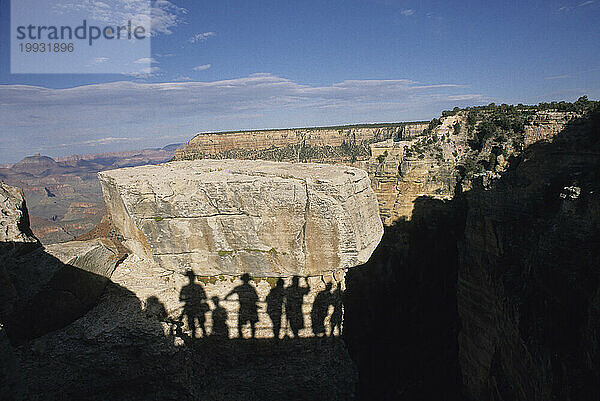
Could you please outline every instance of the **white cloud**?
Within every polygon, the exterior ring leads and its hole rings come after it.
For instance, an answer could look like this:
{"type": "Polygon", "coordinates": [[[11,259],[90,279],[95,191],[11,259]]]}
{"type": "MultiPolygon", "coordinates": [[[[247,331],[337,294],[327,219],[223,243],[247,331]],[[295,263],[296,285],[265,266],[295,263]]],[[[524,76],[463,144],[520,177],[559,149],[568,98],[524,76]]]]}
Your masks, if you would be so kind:
{"type": "Polygon", "coordinates": [[[587,0],[589,1],[585,1],[578,4],[577,7],[582,7],[593,4],[594,2],[595,4],[595,0],[587,0]]]}
{"type": "Polygon", "coordinates": [[[153,58],[141,58],[134,61],[135,64],[142,64],[157,63],[157,61],[153,58]]]}
{"type": "Polygon", "coordinates": [[[404,9],[400,12],[405,16],[411,16],[415,14],[415,10],[413,9],[404,9]]]}
{"type": "MultiPolygon", "coordinates": [[[[380,121],[423,120],[439,115],[440,110],[481,102],[485,100],[482,95],[469,93],[467,87],[452,83],[426,83],[403,79],[377,80],[349,80],[321,86],[310,86],[268,73],[259,73],[244,77],[220,81],[148,83],[126,81],[88,85],[65,89],[52,89],[23,85],[0,85],[0,119],[3,123],[0,140],[5,145],[0,150],[0,162],[8,161],[56,144],[67,144],[59,150],[61,154],[81,153],[93,145],[93,150],[117,150],[126,145],[123,138],[143,138],[130,146],[159,146],[158,138],[167,135],[186,135],[191,138],[194,132],[236,129],[326,125],[380,121]]],[[[158,70],[149,70],[149,75],[158,70]]]]}
{"type": "Polygon", "coordinates": [[[198,33],[187,40],[191,43],[203,42],[206,41],[210,38],[216,36],[215,32],[210,32],[198,33]]]}
{"type": "Polygon", "coordinates": [[[170,30],[180,24],[183,20],[183,15],[189,12],[184,8],[179,7],[165,0],[155,0],[152,9],[152,31],[155,33],[171,34],[173,32],[170,30]]]}
{"type": "Polygon", "coordinates": [[[160,67],[155,66],[153,67],[146,67],[142,68],[138,71],[130,73],[126,73],[122,75],[124,75],[133,77],[139,79],[147,79],[152,78],[158,75],[161,70],[160,67]]]}
{"type": "Polygon", "coordinates": [[[106,57],[97,57],[93,59],[92,63],[95,64],[99,64],[107,62],[110,59],[106,57]]]}
{"type": "Polygon", "coordinates": [[[70,0],[64,0],[56,5],[53,9],[58,14],[64,15],[72,13],[83,13],[89,15],[89,20],[99,21],[109,25],[123,25],[131,20],[134,25],[139,25],[145,27],[147,32],[153,35],[162,34],[171,34],[173,29],[183,21],[183,16],[187,14],[187,10],[177,6],[166,0],[106,0],[102,1],[94,0],[86,0],[74,2],[70,0]]]}
{"type": "Polygon", "coordinates": [[[205,65],[201,65],[191,68],[195,71],[201,71],[209,69],[213,65],[209,64],[203,64],[205,65]]]}

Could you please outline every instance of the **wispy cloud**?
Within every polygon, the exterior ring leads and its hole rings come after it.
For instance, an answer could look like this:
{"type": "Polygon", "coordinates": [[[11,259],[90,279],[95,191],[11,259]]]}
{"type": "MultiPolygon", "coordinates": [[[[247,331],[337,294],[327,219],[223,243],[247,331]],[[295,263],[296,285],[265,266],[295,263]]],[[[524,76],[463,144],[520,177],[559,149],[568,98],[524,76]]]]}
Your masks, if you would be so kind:
{"type": "Polygon", "coordinates": [[[599,71],[600,69],[600,68],[594,68],[590,69],[575,71],[571,71],[570,73],[566,74],[562,74],[551,76],[544,77],[545,80],[557,80],[575,78],[594,72],[599,71]]]}
{"type": "Polygon", "coordinates": [[[211,32],[198,33],[188,39],[189,43],[195,43],[207,41],[210,38],[216,36],[215,32],[209,31],[211,32]]]}
{"type": "MultiPolygon", "coordinates": [[[[119,143],[123,143],[134,142],[142,140],[144,138],[122,137],[104,137],[102,138],[89,140],[76,143],[74,144],[78,144],[90,146],[98,146],[119,143]]],[[[64,143],[59,146],[65,147],[72,146],[74,143],[64,143]]]]}
{"type": "Polygon", "coordinates": [[[106,57],[97,57],[92,60],[93,65],[94,64],[99,64],[107,62],[110,59],[106,57]]]}
{"type": "Polygon", "coordinates": [[[146,58],[141,58],[134,61],[135,64],[142,64],[157,63],[156,59],[149,57],[151,58],[144,57],[146,58]]]}
{"type": "Polygon", "coordinates": [[[427,83],[404,79],[376,80],[348,80],[327,85],[313,86],[300,83],[268,73],[260,73],[241,78],[208,82],[195,82],[139,83],[127,81],[97,84],[64,89],[53,89],[22,85],[0,85],[0,119],[3,123],[0,140],[5,145],[0,150],[0,162],[37,151],[43,146],[67,145],[55,153],[80,153],[93,146],[92,151],[122,149],[124,138],[143,138],[143,146],[159,146],[157,138],[167,135],[192,135],[198,131],[319,125],[381,121],[395,121],[430,118],[439,114],[440,110],[486,101],[482,95],[470,92],[467,86],[454,83],[427,83]]]}
{"type": "Polygon", "coordinates": [[[562,6],[557,10],[560,12],[569,12],[581,7],[585,7],[593,4],[596,3],[596,0],[588,0],[579,3],[575,5],[566,5],[562,6]]]}
{"type": "Polygon", "coordinates": [[[201,71],[209,69],[213,65],[209,64],[206,64],[202,65],[196,66],[192,68],[195,71],[201,71]]]}
{"type": "Polygon", "coordinates": [[[577,7],[582,7],[593,4],[594,2],[595,4],[595,0],[587,0],[589,1],[585,1],[578,4],[577,7]]]}
{"type": "Polygon", "coordinates": [[[401,12],[402,15],[407,16],[411,16],[415,14],[415,10],[413,9],[403,9],[401,12]]]}

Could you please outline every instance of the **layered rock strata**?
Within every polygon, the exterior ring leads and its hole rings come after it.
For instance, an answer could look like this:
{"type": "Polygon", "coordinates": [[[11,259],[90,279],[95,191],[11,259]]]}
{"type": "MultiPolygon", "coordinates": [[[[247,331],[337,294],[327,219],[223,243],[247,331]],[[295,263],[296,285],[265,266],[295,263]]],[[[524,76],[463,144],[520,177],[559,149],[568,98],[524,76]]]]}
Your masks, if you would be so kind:
{"type": "Polygon", "coordinates": [[[355,168],[320,164],[298,164],[243,160],[196,160],[107,171],[99,174],[107,207],[117,228],[122,234],[127,245],[140,257],[154,259],[162,268],[181,273],[191,268],[199,275],[240,275],[245,272],[258,277],[314,276],[337,271],[365,263],[379,242],[383,232],[376,199],[366,172],[355,168]]]}
{"type": "MultiPolygon", "coordinates": [[[[274,148],[297,147],[338,147],[344,145],[375,142],[399,136],[404,128],[404,122],[395,124],[378,124],[371,126],[358,126],[284,129],[206,133],[199,133],[187,143],[184,149],[178,149],[175,154],[175,160],[191,160],[199,158],[209,158],[240,149],[249,149],[257,151],[274,148]]],[[[295,160],[295,154],[291,152],[289,160],[295,160]]]]}

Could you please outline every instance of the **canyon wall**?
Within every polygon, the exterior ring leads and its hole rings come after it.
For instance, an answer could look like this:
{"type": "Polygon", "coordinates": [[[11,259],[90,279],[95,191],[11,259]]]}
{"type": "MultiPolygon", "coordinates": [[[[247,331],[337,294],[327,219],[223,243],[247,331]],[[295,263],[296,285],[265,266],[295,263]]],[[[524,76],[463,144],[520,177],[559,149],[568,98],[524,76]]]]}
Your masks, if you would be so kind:
{"type": "Polygon", "coordinates": [[[466,205],[464,236],[459,240],[458,311],[463,325],[459,335],[460,359],[466,394],[472,400],[513,399],[542,400],[554,399],[569,400],[595,399],[600,396],[597,385],[600,379],[600,349],[598,343],[600,332],[600,242],[600,169],[600,112],[581,118],[566,118],[570,121],[564,126],[565,116],[558,113],[547,114],[547,124],[563,129],[542,131],[537,127],[526,131],[526,136],[547,139],[531,145],[511,161],[503,175],[489,181],[479,179],[458,198],[466,205]]]}
{"type": "Polygon", "coordinates": [[[187,143],[184,149],[178,149],[175,154],[174,160],[191,160],[201,158],[243,158],[236,157],[236,152],[251,151],[245,158],[249,159],[259,151],[279,149],[276,156],[279,161],[318,161],[323,162],[327,160],[328,155],[303,155],[303,148],[317,148],[322,147],[335,148],[343,145],[352,146],[397,137],[403,132],[404,123],[391,123],[360,126],[327,127],[269,130],[205,133],[198,134],[187,143]],[[289,150],[289,154],[284,154],[284,150],[289,150]]]}
{"type": "Polygon", "coordinates": [[[492,136],[479,135],[487,130],[485,112],[469,124],[469,110],[446,116],[432,134],[448,134],[454,149],[447,153],[441,136],[436,139],[423,137],[405,149],[401,169],[412,159],[431,162],[427,168],[410,170],[401,180],[412,177],[412,189],[438,178],[445,164],[455,166],[445,197],[434,187],[410,195],[413,204],[410,221],[399,221],[386,228],[382,244],[365,267],[348,273],[346,313],[346,341],[362,375],[358,391],[363,398],[377,392],[383,398],[481,400],[584,400],[597,398],[599,321],[598,292],[600,288],[598,232],[600,167],[600,115],[596,112],[566,112],[533,110],[523,128],[490,130],[492,136]],[[444,122],[453,117],[461,126],[444,128],[444,122]],[[362,346],[368,337],[373,342],[366,351],[362,346]],[[441,153],[444,159],[438,164],[436,155],[441,153]],[[396,379],[397,386],[384,385],[396,379]]]}

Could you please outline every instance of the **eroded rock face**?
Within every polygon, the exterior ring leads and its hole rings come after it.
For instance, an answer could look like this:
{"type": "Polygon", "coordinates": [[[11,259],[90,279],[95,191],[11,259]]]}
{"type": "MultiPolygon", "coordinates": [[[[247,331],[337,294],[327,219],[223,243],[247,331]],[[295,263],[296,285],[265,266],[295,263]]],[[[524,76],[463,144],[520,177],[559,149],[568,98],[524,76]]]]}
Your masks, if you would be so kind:
{"type": "Polygon", "coordinates": [[[11,314],[17,299],[17,292],[6,270],[4,259],[25,253],[40,246],[40,245],[29,229],[29,222],[27,209],[22,191],[18,188],[10,186],[0,182],[0,322],[4,321],[7,315],[11,314]]]}
{"type": "Polygon", "coordinates": [[[115,224],[125,238],[128,246],[141,257],[153,257],[162,268],[182,272],[191,267],[199,275],[238,274],[246,272],[259,277],[313,276],[365,263],[381,239],[383,228],[378,211],[378,205],[366,172],[354,168],[321,164],[298,164],[243,160],[196,160],[114,170],[99,173],[106,204],[115,224]]]}

